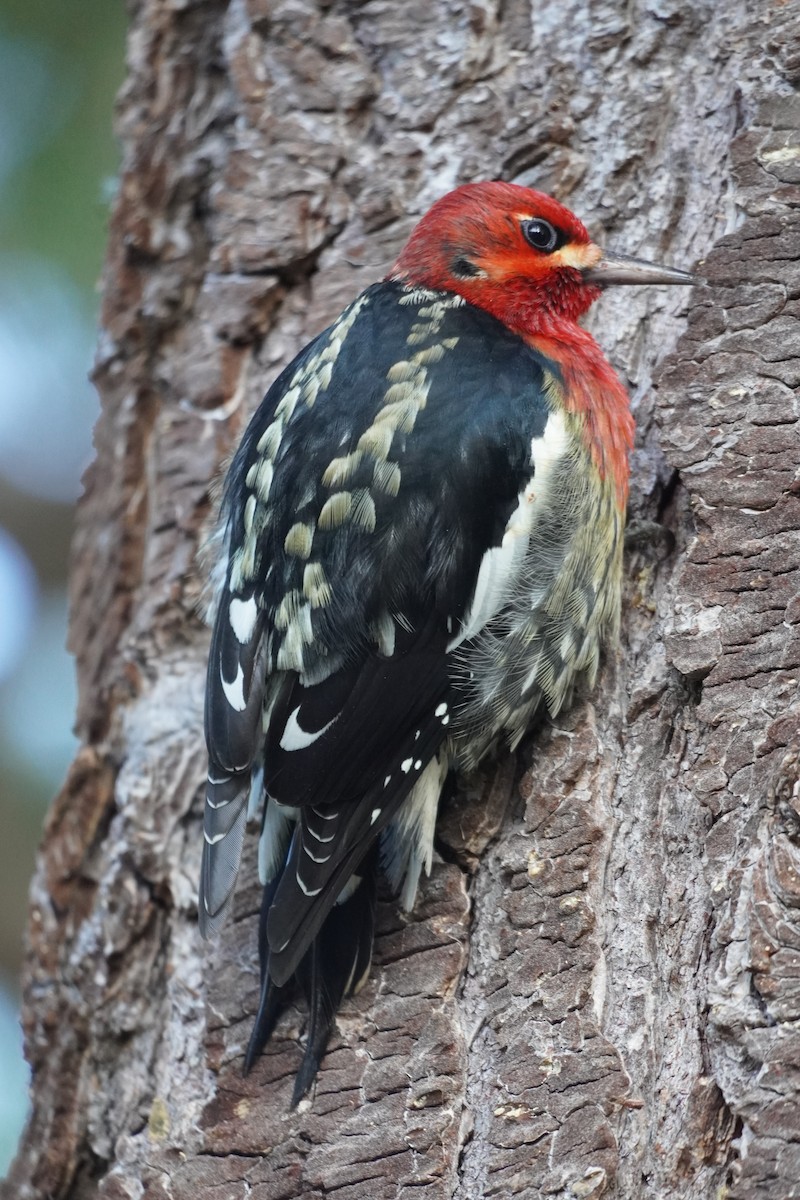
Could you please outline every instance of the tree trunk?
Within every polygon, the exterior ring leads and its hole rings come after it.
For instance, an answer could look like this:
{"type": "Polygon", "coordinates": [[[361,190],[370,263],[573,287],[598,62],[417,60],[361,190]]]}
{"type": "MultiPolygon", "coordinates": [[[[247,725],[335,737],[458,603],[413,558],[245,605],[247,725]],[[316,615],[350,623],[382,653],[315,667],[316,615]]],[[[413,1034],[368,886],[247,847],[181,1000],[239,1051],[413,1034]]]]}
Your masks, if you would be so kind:
{"type": "Polygon", "coordinates": [[[432,1197],[783,1198],[800,1194],[800,737],[797,691],[800,576],[797,387],[800,377],[799,6],[790,3],[588,0],[339,0],[140,0],[133,7],[128,80],[118,108],[124,163],[111,226],[96,380],[103,406],[75,544],[72,615],[83,746],[49,818],[32,890],[24,1025],[33,1075],[33,1113],[4,1195],[14,1197],[201,1200],[432,1197]],[[469,179],[501,177],[535,186],[567,202],[609,246],[699,270],[708,282],[692,292],[623,288],[596,305],[591,325],[630,386],[638,427],[621,643],[610,651],[597,692],[458,790],[441,817],[441,855],[410,918],[385,900],[370,982],[343,1010],[312,1100],[287,1111],[304,1014],[291,1008],[250,1077],[240,1070],[257,997],[257,886],[251,845],[232,917],[216,945],[200,941],[195,902],[201,845],[202,697],[208,635],[195,611],[202,582],[194,560],[218,470],[276,372],[360,290],[384,272],[417,217],[445,190],[469,179]]]}

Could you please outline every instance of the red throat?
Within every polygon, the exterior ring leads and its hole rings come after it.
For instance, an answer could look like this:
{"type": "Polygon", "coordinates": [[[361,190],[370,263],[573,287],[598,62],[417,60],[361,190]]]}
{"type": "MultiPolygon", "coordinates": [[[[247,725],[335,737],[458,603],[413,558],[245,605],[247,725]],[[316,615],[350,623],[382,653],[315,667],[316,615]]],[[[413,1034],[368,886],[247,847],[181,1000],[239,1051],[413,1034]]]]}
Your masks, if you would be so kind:
{"type": "Polygon", "coordinates": [[[533,348],[558,365],[563,381],[563,401],[565,409],[580,420],[584,438],[601,479],[610,479],[613,484],[618,506],[623,513],[627,504],[629,485],[629,454],[634,442],[634,424],[627,391],[594,339],[588,332],[574,324],[574,336],[569,339],[525,335],[525,339],[533,348]]]}

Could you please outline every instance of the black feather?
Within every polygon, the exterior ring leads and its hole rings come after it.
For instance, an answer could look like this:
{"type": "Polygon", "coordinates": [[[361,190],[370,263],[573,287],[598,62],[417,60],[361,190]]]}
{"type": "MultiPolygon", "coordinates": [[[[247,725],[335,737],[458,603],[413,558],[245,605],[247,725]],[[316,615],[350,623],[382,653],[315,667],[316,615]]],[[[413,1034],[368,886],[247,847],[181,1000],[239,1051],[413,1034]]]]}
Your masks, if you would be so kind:
{"type": "Polygon", "coordinates": [[[259,924],[260,992],[259,1006],[245,1055],[243,1070],[245,1075],[250,1071],[256,1059],[271,1036],[278,1018],[288,1002],[291,991],[291,986],[279,986],[272,979],[269,972],[269,947],[267,937],[267,920],[269,910],[278,880],[276,879],[263,888],[259,924]]]}
{"type": "Polygon", "coordinates": [[[410,738],[382,766],[391,782],[385,787],[382,779],[375,782],[337,822],[335,852],[321,870],[309,870],[302,856],[308,818],[305,809],[293,838],[286,866],[273,899],[267,925],[270,950],[270,973],[279,984],[288,980],[346,884],[392,819],[444,739],[445,731],[439,720],[424,727],[419,739],[410,738]],[[410,757],[420,766],[403,773],[402,764],[410,757]],[[298,880],[298,872],[306,887],[313,895],[304,892],[298,880]],[[373,819],[373,815],[378,808],[381,814],[373,819]]]}
{"type": "Polygon", "coordinates": [[[368,290],[338,322],[309,345],[275,382],[249,426],[229,472],[224,507],[232,556],[212,638],[206,712],[211,782],[206,822],[212,839],[229,827],[231,835],[205,847],[200,905],[204,930],[214,927],[229,901],[239,855],[249,776],[263,758],[265,791],[276,802],[299,811],[299,821],[282,867],[265,888],[260,924],[261,1000],[245,1063],[248,1069],[273,1029],[296,975],[306,991],[310,1010],[308,1042],[293,1102],[308,1089],[319,1064],[340,1001],[370,959],[377,841],[453,728],[463,696],[447,652],[471,603],[483,555],[499,542],[531,474],[531,439],[542,436],[549,414],[544,369],[557,377],[558,369],[487,313],[442,294],[417,297],[398,283],[385,282],[368,290]],[[322,521],[323,508],[337,492],[347,492],[351,507],[341,519],[322,521]],[[246,636],[232,627],[231,598],[247,608],[246,636]],[[390,403],[407,404],[407,416],[379,427],[390,403]],[[342,893],[356,873],[363,882],[342,902],[342,893]],[[231,704],[232,681],[242,682],[242,700],[231,704]],[[418,370],[408,361],[419,354],[431,367],[418,370]]]}
{"type": "MultiPolygon", "coordinates": [[[[367,855],[360,868],[360,875],[350,895],[329,912],[318,936],[314,938],[296,968],[296,976],[307,1000],[309,1016],[303,1059],[295,1080],[291,1104],[294,1108],[311,1085],[319,1067],[337,1013],[343,999],[358,989],[367,974],[372,956],[375,916],[377,857],[374,851],[367,855]]],[[[277,985],[270,971],[270,951],[267,936],[267,918],[277,883],[264,887],[259,925],[259,944],[261,979],[259,1008],[246,1052],[243,1071],[247,1074],[270,1037],[281,1014],[289,1002],[293,989],[292,984],[277,985]]]]}
{"type": "Polygon", "coordinates": [[[297,975],[308,1003],[309,1019],[303,1061],[296,1077],[291,1104],[295,1106],[307,1091],[315,1077],[341,1002],[360,986],[370,966],[374,936],[377,862],[374,849],[359,866],[359,879],[351,895],[333,907],[297,968],[297,975]]]}

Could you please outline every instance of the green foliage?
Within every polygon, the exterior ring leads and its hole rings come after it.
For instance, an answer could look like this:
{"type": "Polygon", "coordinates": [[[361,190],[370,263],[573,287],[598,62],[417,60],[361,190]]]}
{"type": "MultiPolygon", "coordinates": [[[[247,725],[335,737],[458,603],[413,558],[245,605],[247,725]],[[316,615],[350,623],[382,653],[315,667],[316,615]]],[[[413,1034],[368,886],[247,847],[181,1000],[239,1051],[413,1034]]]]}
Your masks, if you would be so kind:
{"type": "Polygon", "coordinates": [[[5,250],[40,254],[66,269],[77,284],[88,290],[94,288],[102,260],[110,188],[117,170],[118,154],[111,126],[114,96],[123,79],[126,11],[116,0],[5,0],[0,21],[0,39],[10,51],[39,52],[47,73],[40,136],[0,191],[0,239],[5,250]]]}

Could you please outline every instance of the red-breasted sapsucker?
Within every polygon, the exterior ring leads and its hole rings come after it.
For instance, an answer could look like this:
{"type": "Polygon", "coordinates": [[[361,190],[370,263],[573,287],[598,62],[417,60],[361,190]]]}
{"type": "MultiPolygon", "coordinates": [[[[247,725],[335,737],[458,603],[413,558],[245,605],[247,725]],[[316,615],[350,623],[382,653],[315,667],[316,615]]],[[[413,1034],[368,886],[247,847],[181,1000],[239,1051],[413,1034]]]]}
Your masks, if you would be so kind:
{"type": "Polygon", "coordinates": [[[219,529],[219,583],[207,681],[206,730],[209,766],[199,907],[202,932],[216,930],[233,894],[248,810],[261,815],[260,871],[264,889],[260,924],[261,1000],[244,1065],[260,1052],[297,980],[310,1004],[307,1041],[292,1100],[296,1104],[314,1078],[341,1000],[364,982],[371,960],[378,860],[410,908],[421,870],[430,870],[436,807],[449,769],[471,769],[499,739],[514,747],[539,709],[557,714],[580,676],[595,679],[602,642],[618,626],[622,541],[633,425],[627,393],[592,337],[576,323],[607,284],[690,284],[689,274],[602,251],[568,209],[537,191],[496,182],[465,185],[441,199],[420,221],[387,278],[365,291],[282,372],[251,421],[228,474],[219,529]]]}

